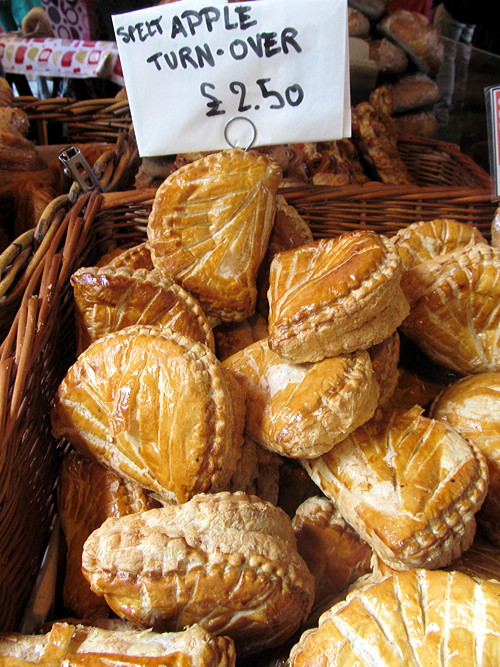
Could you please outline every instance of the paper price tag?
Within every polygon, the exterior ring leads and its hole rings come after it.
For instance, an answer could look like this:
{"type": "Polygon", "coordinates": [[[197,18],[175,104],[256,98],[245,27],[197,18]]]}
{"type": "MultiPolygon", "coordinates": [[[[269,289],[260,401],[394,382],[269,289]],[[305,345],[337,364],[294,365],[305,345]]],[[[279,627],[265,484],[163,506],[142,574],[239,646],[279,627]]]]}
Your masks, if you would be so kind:
{"type": "Polygon", "coordinates": [[[201,0],[185,0],[112,17],[140,154],[147,156],[222,149],[234,144],[241,147],[276,144],[337,139],[350,134],[350,112],[347,23],[347,1],[343,0],[259,0],[243,3],[235,3],[218,0],[208,3],[201,0]]]}

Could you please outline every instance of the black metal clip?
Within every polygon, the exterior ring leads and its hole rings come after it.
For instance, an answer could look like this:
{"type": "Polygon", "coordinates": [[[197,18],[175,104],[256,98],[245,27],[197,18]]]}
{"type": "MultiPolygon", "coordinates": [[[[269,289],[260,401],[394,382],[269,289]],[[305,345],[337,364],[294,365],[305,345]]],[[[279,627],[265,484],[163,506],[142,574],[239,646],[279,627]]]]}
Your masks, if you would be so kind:
{"type": "Polygon", "coordinates": [[[66,175],[71,178],[79,185],[83,192],[95,189],[103,191],[95,173],[88,164],[85,158],[79,149],[73,146],[69,146],[59,151],[59,159],[64,166],[63,170],[66,175]]]}

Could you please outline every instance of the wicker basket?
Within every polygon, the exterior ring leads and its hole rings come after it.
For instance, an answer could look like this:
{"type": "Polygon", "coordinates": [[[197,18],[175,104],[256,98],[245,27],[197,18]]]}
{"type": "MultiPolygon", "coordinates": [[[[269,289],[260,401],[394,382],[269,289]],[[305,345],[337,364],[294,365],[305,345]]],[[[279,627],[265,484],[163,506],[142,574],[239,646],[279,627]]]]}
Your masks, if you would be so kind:
{"type": "Polygon", "coordinates": [[[56,124],[60,133],[64,135],[64,139],[75,143],[98,142],[114,143],[122,131],[128,129],[132,121],[128,101],[111,98],[104,98],[78,101],[71,98],[53,98],[41,100],[35,97],[21,97],[14,98],[14,104],[26,112],[31,122],[36,128],[36,137],[39,144],[44,145],[49,143],[50,127],[56,124]]]}
{"type": "MultiPolygon", "coordinates": [[[[8,334],[0,347],[0,440],[2,444],[0,463],[0,558],[3,566],[0,570],[0,631],[17,629],[40,566],[56,513],[56,486],[58,466],[67,444],[53,439],[50,428],[50,406],[55,390],[75,357],[74,316],[69,278],[78,267],[94,264],[99,257],[119,246],[132,246],[145,240],[148,216],[155,196],[155,189],[100,194],[95,191],[83,195],[66,211],[45,250],[43,259],[25,287],[22,301],[8,334]]],[[[443,207],[455,217],[475,224],[486,234],[489,230],[493,206],[484,193],[454,189],[451,199],[448,189],[434,190],[433,197],[405,189],[392,189],[381,186],[376,188],[338,190],[329,188],[306,188],[282,191],[312,225],[315,238],[352,229],[366,228],[391,233],[404,224],[440,215],[443,207]],[[378,219],[370,218],[372,206],[379,212],[378,219]],[[356,209],[356,198],[361,201],[356,209]]]]}

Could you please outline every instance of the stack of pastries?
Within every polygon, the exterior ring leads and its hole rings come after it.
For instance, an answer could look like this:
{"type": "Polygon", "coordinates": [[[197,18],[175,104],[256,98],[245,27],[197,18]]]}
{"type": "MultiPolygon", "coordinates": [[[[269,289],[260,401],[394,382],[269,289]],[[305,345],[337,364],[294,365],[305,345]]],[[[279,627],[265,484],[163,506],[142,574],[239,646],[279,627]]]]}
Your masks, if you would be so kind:
{"type": "MultiPolygon", "coordinates": [[[[269,155],[233,149],[203,157],[173,172],[157,191],[144,243],[104,257],[97,266],[80,268],[72,277],[79,353],[55,395],[52,411],[53,434],[71,444],[60,475],[59,511],[68,549],[62,601],[67,618],[36,640],[13,634],[0,641],[0,654],[41,661],[56,650],[58,632],[65,636],[65,653],[104,652],[117,661],[151,665],[165,645],[163,658],[176,652],[178,664],[269,664],[270,656],[289,665],[431,664],[459,635],[464,656],[478,643],[477,658],[500,651],[499,583],[454,567],[473,546],[477,518],[485,531],[494,524],[495,488],[488,484],[497,464],[486,426],[482,437],[471,437],[471,407],[465,399],[463,426],[450,418],[443,386],[407,392],[408,372],[402,386],[400,330],[411,331],[417,300],[435,285],[439,269],[452,276],[458,253],[486,259],[469,283],[461,282],[455,301],[459,310],[468,288],[470,304],[481,284],[486,304],[478,314],[469,306],[467,320],[485,346],[492,339],[485,332],[498,315],[486,297],[498,260],[484,239],[468,227],[446,220],[416,225],[392,240],[367,229],[315,241],[302,217],[278,194],[283,172],[269,155]],[[202,644],[207,657],[196,662],[191,652],[202,644]],[[429,277],[419,280],[423,265],[429,266],[429,277]],[[196,633],[196,641],[182,638],[186,632],[196,633]]],[[[486,413],[498,414],[498,392],[493,392],[486,413]]]]}

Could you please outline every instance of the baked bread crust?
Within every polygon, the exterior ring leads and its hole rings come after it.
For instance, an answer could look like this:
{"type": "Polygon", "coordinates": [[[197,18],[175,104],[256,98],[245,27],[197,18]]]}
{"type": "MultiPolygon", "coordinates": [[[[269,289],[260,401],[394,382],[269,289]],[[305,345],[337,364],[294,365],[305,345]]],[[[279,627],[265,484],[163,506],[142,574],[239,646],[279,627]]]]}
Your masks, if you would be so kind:
{"type": "Polygon", "coordinates": [[[417,406],[405,412],[396,410],[379,410],[373,419],[359,428],[329,452],[319,458],[302,462],[312,479],[335,504],[344,518],[373,549],[384,562],[396,570],[424,567],[434,569],[448,565],[471,545],[476,527],[474,515],[479,509],[486,495],[488,476],[486,458],[474,447],[446,424],[421,416],[422,408],[417,406]]]}
{"type": "Polygon", "coordinates": [[[329,499],[317,495],[305,500],[297,509],[292,523],[297,541],[297,548],[315,579],[315,601],[314,608],[321,607],[324,602],[331,599],[360,577],[370,571],[372,550],[345,521],[329,499]]]}
{"type": "Polygon", "coordinates": [[[401,331],[434,361],[462,375],[484,372],[500,371],[500,251],[482,243],[477,243],[421,263],[403,275],[402,286],[411,304],[410,314],[401,325],[401,331]]]}
{"type": "Polygon", "coordinates": [[[430,413],[433,418],[446,422],[477,447],[487,459],[489,473],[489,486],[485,501],[477,516],[477,520],[488,538],[500,546],[500,371],[473,375],[461,379],[446,388],[433,402],[430,413]]]}
{"type": "Polygon", "coordinates": [[[418,72],[407,74],[402,76],[395,82],[388,85],[393,104],[393,113],[397,114],[433,105],[439,100],[440,93],[438,85],[435,80],[423,73],[418,72]]]}
{"type": "Polygon", "coordinates": [[[164,497],[184,502],[197,493],[225,489],[236,467],[242,436],[235,427],[235,407],[226,374],[220,363],[206,346],[174,332],[138,325],[102,337],[89,346],[68,371],[56,394],[52,414],[53,434],[57,437],[66,437],[81,453],[110,467],[119,474],[164,497]]]}
{"type": "Polygon", "coordinates": [[[363,351],[328,358],[315,363],[301,364],[291,364],[269,349],[267,340],[261,340],[226,359],[222,366],[233,371],[242,384],[247,397],[247,408],[246,431],[257,443],[273,452],[292,458],[313,458],[329,450],[346,435],[373,416],[378,402],[379,390],[368,353],[363,351]]]}
{"type": "MultiPolygon", "coordinates": [[[[0,655],[34,663],[49,664],[55,667],[59,665],[113,665],[132,664],[137,667],[234,667],[236,659],[234,644],[230,638],[222,636],[217,637],[196,625],[174,633],[139,632],[135,630],[107,630],[95,627],[58,622],[53,624],[50,632],[44,635],[23,635],[19,633],[5,633],[0,636],[0,655]]],[[[19,661],[10,663],[6,659],[5,664],[20,665],[19,661]]]]}
{"type": "Polygon", "coordinates": [[[58,512],[67,548],[63,589],[63,606],[78,617],[88,619],[105,617],[109,615],[109,608],[103,599],[92,592],[81,571],[81,560],[84,542],[94,529],[98,528],[109,516],[118,516],[148,510],[159,504],[148,496],[142,488],[134,482],[122,478],[113,471],[80,455],[74,451],[70,451],[63,459],[60,469],[58,493],[58,512]]]}
{"type": "Polygon", "coordinates": [[[377,24],[377,30],[382,34],[393,41],[405,51],[410,59],[420,71],[432,77],[436,77],[444,58],[444,44],[440,33],[423,14],[403,9],[398,9],[383,17],[377,24]]]}
{"type": "Polygon", "coordinates": [[[139,269],[132,271],[126,268],[117,268],[108,265],[101,268],[89,267],[79,269],[71,277],[75,307],[77,335],[77,353],[79,354],[93,342],[104,335],[132,325],[153,325],[161,328],[165,327],[205,344],[213,351],[215,350],[214,336],[206,316],[197,300],[171,278],[156,270],[139,269]]]}
{"type": "Polygon", "coordinates": [[[490,581],[477,582],[463,573],[417,569],[408,572],[392,574],[379,582],[367,585],[355,590],[347,596],[346,600],[335,605],[320,618],[319,627],[305,632],[298,643],[292,649],[288,663],[290,667],[312,667],[318,665],[390,665],[395,667],[452,664],[456,658],[463,665],[496,665],[500,648],[500,633],[498,621],[500,614],[500,583],[490,581]]]}
{"type": "Polygon", "coordinates": [[[294,363],[318,361],[324,358],[367,348],[381,342],[393,333],[409,312],[409,306],[400,288],[401,264],[397,250],[388,238],[369,231],[356,231],[331,239],[325,239],[276,255],[271,265],[269,296],[269,347],[285,359],[294,363]]]}
{"type": "Polygon", "coordinates": [[[437,218],[432,220],[416,222],[400,229],[391,239],[395,245],[400,255],[404,271],[408,271],[422,262],[435,258],[463,247],[474,245],[478,243],[487,244],[487,241],[476,227],[450,218],[437,218]]]}
{"type": "Polygon", "coordinates": [[[377,382],[380,388],[379,406],[385,405],[391,398],[398,384],[399,378],[400,342],[400,337],[397,331],[389,337],[380,343],[369,348],[368,350],[377,382]]]}
{"type": "Polygon", "coordinates": [[[224,633],[235,641],[238,655],[252,653],[283,642],[295,632],[311,610],[314,586],[313,578],[297,551],[291,521],[284,512],[272,504],[242,493],[200,494],[183,505],[173,505],[117,519],[108,519],[85,543],[82,568],[94,591],[104,596],[116,613],[143,628],[179,630],[196,622],[214,634],[224,633]]]}
{"type": "Polygon", "coordinates": [[[239,351],[257,341],[267,337],[268,333],[267,322],[263,316],[256,312],[254,315],[240,322],[222,323],[213,329],[217,355],[220,360],[224,360],[239,351]]]}
{"type": "Polygon", "coordinates": [[[127,268],[131,270],[141,269],[145,269],[150,271],[154,269],[154,266],[151,258],[151,254],[148,242],[144,242],[121,251],[116,254],[106,263],[116,268],[127,268]]]}
{"type": "Polygon", "coordinates": [[[265,254],[275,215],[275,198],[282,179],[282,172],[278,164],[266,155],[255,152],[232,149],[209,155],[185,166],[170,175],[157,190],[147,227],[152,259],[155,267],[172,276],[199,300],[207,315],[225,321],[239,321],[254,314],[257,296],[256,281],[258,268],[265,254]]]}

